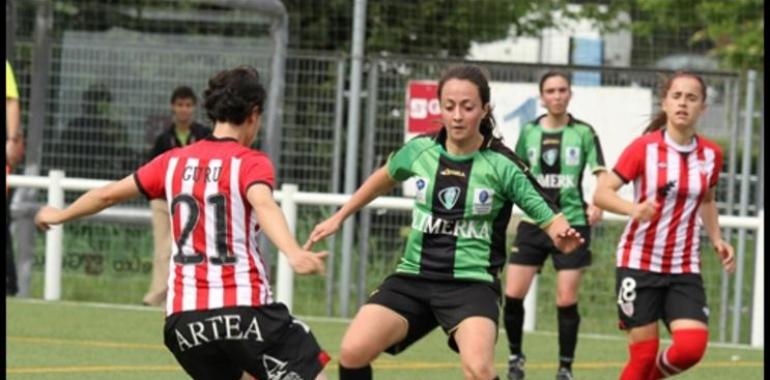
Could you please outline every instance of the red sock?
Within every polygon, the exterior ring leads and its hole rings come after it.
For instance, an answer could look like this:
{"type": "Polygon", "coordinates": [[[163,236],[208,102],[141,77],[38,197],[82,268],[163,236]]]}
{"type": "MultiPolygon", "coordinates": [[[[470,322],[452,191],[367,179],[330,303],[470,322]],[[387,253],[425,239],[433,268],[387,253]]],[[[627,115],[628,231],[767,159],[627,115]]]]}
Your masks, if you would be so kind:
{"type": "Polygon", "coordinates": [[[652,339],[635,343],[629,345],[629,352],[630,356],[628,361],[620,376],[620,380],[646,380],[649,373],[654,365],[659,343],[658,338],[652,339]]]}
{"type": "Polygon", "coordinates": [[[657,356],[654,367],[647,378],[647,380],[655,380],[678,374],[690,368],[700,361],[704,354],[708,343],[708,330],[697,328],[691,329],[680,329],[672,332],[672,345],[657,356]]]}

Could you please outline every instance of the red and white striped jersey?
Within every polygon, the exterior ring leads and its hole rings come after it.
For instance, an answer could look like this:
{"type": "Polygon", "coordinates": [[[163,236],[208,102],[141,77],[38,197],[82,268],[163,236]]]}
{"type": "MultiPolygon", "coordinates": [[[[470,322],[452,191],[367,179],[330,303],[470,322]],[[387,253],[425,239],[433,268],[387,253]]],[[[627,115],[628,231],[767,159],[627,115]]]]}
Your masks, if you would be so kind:
{"type": "Polygon", "coordinates": [[[686,146],[678,145],[662,130],[643,135],[630,144],[622,153],[614,169],[615,173],[625,182],[634,181],[634,202],[641,203],[652,197],[662,206],[660,212],[648,222],[629,221],[621,237],[616,254],[617,266],[660,273],[700,273],[700,228],[701,220],[698,214],[699,207],[707,191],[717,183],[722,164],[722,152],[718,145],[700,136],[695,136],[694,141],[686,146]]]}
{"type": "Polygon", "coordinates": [[[264,153],[243,146],[233,139],[219,139],[210,137],[185,147],[169,150],[137,170],[134,177],[139,188],[150,199],[165,197],[169,205],[173,243],[169,269],[166,316],[183,311],[214,309],[235,306],[256,306],[273,302],[266,265],[258,249],[259,226],[254,212],[246,197],[247,190],[254,184],[262,183],[274,187],[274,175],[272,163],[264,153]]]}

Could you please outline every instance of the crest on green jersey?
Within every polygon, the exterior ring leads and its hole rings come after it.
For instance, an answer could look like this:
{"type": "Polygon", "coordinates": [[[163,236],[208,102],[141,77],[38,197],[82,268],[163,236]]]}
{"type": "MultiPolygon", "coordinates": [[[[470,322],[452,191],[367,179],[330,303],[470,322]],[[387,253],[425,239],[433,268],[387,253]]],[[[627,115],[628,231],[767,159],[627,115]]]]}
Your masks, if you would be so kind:
{"type": "Polygon", "coordinates": [[[553,166],[556,162],[558,154],[558,149],[548,149],[543,152],[542,157],[543,161],[549,166],[553,166]]]}
{"type": "Polygon", "coordinates": [[[579,165],[580,159],[580,149],[577,147],[571,146],[566,148],[566,156],[567,156],[565,161],[566,165],[575,166],[579,165]]]}
{"type": "Polygon", "coordinates": [[[441,190],[438,194],[439,200],[444,207],[449,210],[453,208],[457,202],[459,198],[460,192],[460,188],[457,186],[453,186],[441,190]]]}

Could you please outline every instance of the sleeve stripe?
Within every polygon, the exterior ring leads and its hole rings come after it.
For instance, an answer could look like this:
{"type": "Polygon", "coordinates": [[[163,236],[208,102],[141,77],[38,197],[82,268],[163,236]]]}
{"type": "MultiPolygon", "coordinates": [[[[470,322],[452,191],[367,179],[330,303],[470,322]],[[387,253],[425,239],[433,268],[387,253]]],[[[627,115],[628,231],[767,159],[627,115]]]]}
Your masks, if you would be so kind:
{"type": "Polygon", "coordinates": [[[605,164],[603,153],[598,136],[594,132],[594,141],[596,153],[597,155],[596,160],[598,165],[600,166],[604,166],[605,164]]]}
{"type": "Polygon", "coordinates": [[[613,172],[626,184],[630,182],[630,179],[628,179],[623,175],[616,169],[613,169],[613,172]]]}
{"type": "Polygon", "coordinates": [[[244,194],[247,193],[251,186],[253,186],[259,184],[263,184],[267,186],[271,191],[271,193],[274,189],[272,185],[268,182],[263,180],[256,180],[246,185],[244,194]]]}
{"type": "Polygon", "coordinates": [[[133,178],[137,186],[140,191],[148,200],[152,199],[149,195],[145,188],[142,185],[139,179],[138,173],[136,171],[133,175],[133,178]]]}

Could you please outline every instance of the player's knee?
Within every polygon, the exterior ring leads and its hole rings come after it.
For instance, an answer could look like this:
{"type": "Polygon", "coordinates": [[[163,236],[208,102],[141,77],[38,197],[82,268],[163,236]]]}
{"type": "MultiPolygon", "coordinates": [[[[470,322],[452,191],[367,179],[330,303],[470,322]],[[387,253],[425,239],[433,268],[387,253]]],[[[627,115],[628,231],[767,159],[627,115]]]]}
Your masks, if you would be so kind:
{"type": "Polygon", "coordinates": [[[495,371],[493,363],[481,360],[472,360],[465,360],[463,363],[463,368],[465,375],[466,379],[471,380],[487,380],[495,378],[495,371]]]}
{"type": "Polygon", "coordinates": [[[374,359],[374,356],[366,346],[355,342],[351,342],[343,341],[340,350],[339,362],[344,366],[350,368],[358,368],[366,366],[374,359]]]}
{"type": "Polygon", "coordinates": [[[557,307],[563,307],[571,305],[577,303],[577,295],[574,291],[570,292],[565,291],[561,291],[557,293],[556,299],[556,303],[557,307]]]}
{"type": "Polygon", "coordinates": [[[668,364],[678,370],[685,370],[697,364],[703,358],[708,342],[708,331],[704,329],[684,329],[680,330],[676,330],[672,332],[673,343],[666,353],[666,357],[668,364]]]}
{"type": "Polygon", "coordinates": [[[511,283],[506,284],[505,290],[504,292],[506,297],[513,298],[523,298],[526,296],[529,287],[528,284],[516,284],[511,281],[511,283]]]}
{"type": "Polygon", "coordinates": [[[571,305],[577,303],[578,296],[577,293],[577,289],[572,288],[558,287],[556,295],[556,303],[557,307],[563,307],[571,305]]]}

